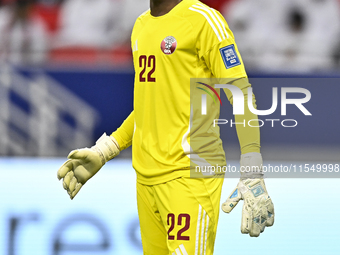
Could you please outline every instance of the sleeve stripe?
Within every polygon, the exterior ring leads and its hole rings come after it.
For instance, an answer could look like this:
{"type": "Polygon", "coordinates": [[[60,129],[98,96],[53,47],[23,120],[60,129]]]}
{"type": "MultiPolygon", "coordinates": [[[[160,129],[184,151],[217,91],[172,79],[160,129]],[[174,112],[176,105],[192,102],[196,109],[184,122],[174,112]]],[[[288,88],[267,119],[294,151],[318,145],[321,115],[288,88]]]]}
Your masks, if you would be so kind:
{"type": "Polygon", "coordinates": [[[216,10],[212,8],[210,8],[216,17],[219,21],[222,27],[224,32],[225,32],[226,37],[229,38],[229,35],[227,31],[226,30],[226,26],[224,25],[225,21],[224,23],[223,21],[219,15],[218,15],[216,10]]]}
{"type": "Polygon", "coordinates": [[[208,7],[202,4],[196,4],[198,5],[193,5],[193,7],[201,9],[206,11],[217,25],[219,29],[221,36],[222,34],[223,39],[225,39],[229,37],[227,33],[223,24],[223,22],[214,11],[214,9],[208,7]],[[222,29],[223,27],[223,31],[222,29]]]}
{"type": "Polygon", "coordinates": [[[222,41],[222,39],[214,24],[213,23],[206,13],[200,10],[195,9],[191,7],[188,8],[191,10],[197,12],[201,14],[205,17],[215,33],[220,42],[222,41]]]}

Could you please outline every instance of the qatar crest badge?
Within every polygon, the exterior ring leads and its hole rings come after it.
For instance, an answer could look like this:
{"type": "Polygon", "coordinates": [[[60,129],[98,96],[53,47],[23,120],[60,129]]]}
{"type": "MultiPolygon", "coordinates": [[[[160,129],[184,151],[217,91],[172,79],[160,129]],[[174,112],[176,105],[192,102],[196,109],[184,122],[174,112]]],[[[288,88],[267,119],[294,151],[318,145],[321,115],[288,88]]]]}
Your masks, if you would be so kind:
{"type": "Polygon", "coordinates": [[[161,43],[161,49],[164,54],[169,55],[173,54],[175,51],[177,47],[177,43],[176,39],[172,36],[167,36],[161,43]]]}

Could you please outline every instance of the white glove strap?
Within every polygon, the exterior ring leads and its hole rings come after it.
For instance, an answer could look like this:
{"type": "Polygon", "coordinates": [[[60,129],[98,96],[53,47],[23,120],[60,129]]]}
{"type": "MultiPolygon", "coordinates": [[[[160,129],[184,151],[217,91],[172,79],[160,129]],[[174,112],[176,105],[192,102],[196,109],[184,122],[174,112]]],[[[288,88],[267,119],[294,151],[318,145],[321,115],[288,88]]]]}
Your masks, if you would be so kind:
{"type": "Polygon", "coordinates": [[[243,154],[242,153],[240,161],[241,171],[241,179],[247,179],[249,178],[254,179],[259,178],[263,178],[263,174],[262,167],[263,162],[261,153],[253,152],[249,153],[243,154]]]}
{"type": "Polygon", "coordinates": [[[103,165],[108,161],[120,154],[120,149],[118,143],[114,137],[109,136],[105,133],[96,141],[96,145],[91,148],[92,149],[98,152],[101,158],[101,160],[103,165]]]}

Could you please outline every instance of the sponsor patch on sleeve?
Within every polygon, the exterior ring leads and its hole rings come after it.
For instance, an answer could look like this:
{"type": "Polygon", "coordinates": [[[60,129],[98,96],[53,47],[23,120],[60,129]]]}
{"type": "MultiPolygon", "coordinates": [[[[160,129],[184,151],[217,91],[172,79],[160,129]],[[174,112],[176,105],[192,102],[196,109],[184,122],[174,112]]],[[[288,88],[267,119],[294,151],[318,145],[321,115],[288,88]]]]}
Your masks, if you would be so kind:
{"type": "Polygon", "coordinates": [[[220,52],[226,68],[228,69],[239,65],[241,64],[240,60],[236,52],[235,47],[233,44],[220,49],[220,52]]]}

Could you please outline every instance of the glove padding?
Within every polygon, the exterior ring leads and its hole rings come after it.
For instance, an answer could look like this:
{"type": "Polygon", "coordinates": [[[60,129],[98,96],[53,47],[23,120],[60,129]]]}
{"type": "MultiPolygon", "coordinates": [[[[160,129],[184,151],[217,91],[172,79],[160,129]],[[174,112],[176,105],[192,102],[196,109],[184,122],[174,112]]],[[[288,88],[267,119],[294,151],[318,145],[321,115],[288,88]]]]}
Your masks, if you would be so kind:
{"type": "Polygon", "coordinates": [[[222,205],[222,210],[227,213],[230,213],[240,200],[244,200],[244,203],[242,213],[241,232],[244,234],[248,234],[252,237],[257,237],[264,231],[265,227],[271,227],[274,223],[274,206],[271,199],[268,194],[266,189],[265,184],[263,179],[247,179],[245,180],[240,180],[237,186],[228,198],[222,205]]]}
{"type": "Polygon", "coordinates": [[[113,137],[109,137],[105,133],[97,140],[96,145],[89,148],[85,148],[71,151],[68,156],[69,160],[68,160],[58,169],[57,176],[59,180],[63,178],[63,186],[69,195],[71,199],[73,199],[85,183],[98,172],[105,163],[119,154],[120,152],[119,146],[117,142],[113,137]]]}

